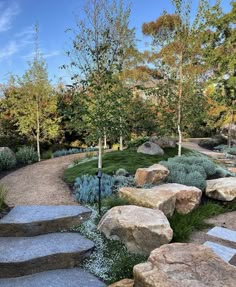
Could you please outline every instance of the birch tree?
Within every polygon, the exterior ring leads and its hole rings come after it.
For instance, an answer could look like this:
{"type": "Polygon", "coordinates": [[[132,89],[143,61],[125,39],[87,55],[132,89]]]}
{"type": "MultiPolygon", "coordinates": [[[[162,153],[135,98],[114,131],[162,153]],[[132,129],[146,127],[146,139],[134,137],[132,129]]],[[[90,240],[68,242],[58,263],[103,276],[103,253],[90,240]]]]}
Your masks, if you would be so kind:
{"type": "Polygon", "coordinates": [[[198,89],[197,85],[200,83],[199,79],[204,70],[201,54],[201,31],[199,30],[202,19],[205,6],[205,1],[199,1],[199,8],[193,24],[190,18],[191,12],[191,2],[183,0],[172,0],[175,10],[175,14],[168,14],[165,12],[155,21],[144,23],[142,28],[144,34],[152,38],[153,51],[149,57],[149,62],[155,65],[156,69],[160,72],[162,78],[157,85],[151,92],[166,102],[170,102],[172,106],[174,105],[176,120],[175,124],[178,132],[178,155],[181,155],[182,140],[183,134],[183,105],[186,97],[198,89]],[[189,82],[193,86],[189,89],[189,82]]]}
{"type": "Polygon", "coordinates": [[[120,80],[119,75],[125,64],[125,58],[126,52],[133,44],[133,30],[128,29],[130,11],[129,7],[126,6],[122,0],[118,1],[112,0],[87,0],[82,13],[77,20],[75,29],[68,29],[72,34],[72,47],[67,53],[71,60],[69,65],[64,65],[63,68],[69,68],[72,73],[73,89],[80,94],[80,104],[84,110],[81,123],[87,131],[88,136],[92,137],[98,141],[99,149],[98,169],[102,168],[102,140],[105,135],[120,133],[124,126],[124,111],[125,102],[130,94],[125,88],[120,80]]]}

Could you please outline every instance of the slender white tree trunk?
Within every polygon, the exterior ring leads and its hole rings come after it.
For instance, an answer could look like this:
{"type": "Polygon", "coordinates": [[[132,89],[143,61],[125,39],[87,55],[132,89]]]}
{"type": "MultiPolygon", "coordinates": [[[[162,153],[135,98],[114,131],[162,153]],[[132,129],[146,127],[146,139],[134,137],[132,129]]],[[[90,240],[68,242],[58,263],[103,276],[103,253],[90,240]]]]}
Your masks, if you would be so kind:
{"type": "Polygon", "coordinates": [[[39,114],[39,104],[37,101],[37,116],[36,114],[37,120],[37,124],[36,135],[37,147],[38,161],[41,161],[40,146],[40,129],[39,114]]]}
{"type": "Polygon", "coordinates": [[[228,147],[230,148],[232,145],[232,127],[234,123],[234,111],[231,112],[231,117],[230,122],[228,128],[228,147]]]}
{"type": "Polygon", "coordinates": [[[122,126],[122,120],[120,116],[120,151],[123,151],[123,141],[122,126]]]}
{"type": "Polygon", "coordinates": [[[100,136],[99,141],[99,146],[98,161],[98,169],[102,169],[102,140],[100,136]]]}
{"type": "Polygon", "coordinates": [[[178,144],[178,156],[181,156],[182,152],[182,134],[180,126],[178,124],[178,133],[179,137],[178,144]]]}
{"type": "Polygon", "coordinates": [[[177,118],[178,124],[178,134],[179,138],[178,143],[178,156],[181,156],[182,152],[182,138],[181,121],[181,116],[182,102],[183,84],[183,52],[181,52],[180,57],[179,78],[180,77],[179,93],[178,102],[178,120],[177,118]]]}
{"type": "Polygon", "coordinates": [[[104,127],[104,149],[108,148],[107,147],[107,140],[106,131],[104,127]]]}

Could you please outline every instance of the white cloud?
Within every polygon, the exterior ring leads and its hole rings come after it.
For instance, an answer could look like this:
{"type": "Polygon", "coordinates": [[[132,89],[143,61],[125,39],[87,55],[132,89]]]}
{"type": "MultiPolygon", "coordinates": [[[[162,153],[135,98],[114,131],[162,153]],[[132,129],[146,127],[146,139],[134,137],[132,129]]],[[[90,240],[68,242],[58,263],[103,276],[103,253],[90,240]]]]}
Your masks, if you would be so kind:
{"type": "Polygon", "coordinates": [[[56,50],[43,54],[43,58],[46,58],[44,59],[48,58],[55,57],[61,54],[62,53],[58,50],[56,50]]]}
{"type": "Polygon", "coordinates": [[[4,2],[0,2],[0,10],[1,8],[0,17],[0,32],[4,32],[10,29],[12,25],[12,23],[14,16],[20,13],[20,10],[18,4],[14,2],[12,2],[9,6],[5,7],[4,6],[4,2]]]}
{"type": "MultiPolygon", "coordinates": [[[[43,59],[47,59],[50,58],[55,57],[61,54],[62,53],[58,50],[56,50],[48,52],[44,52],[41,50],[39,50],[39,54],[42,55],[43,59]]],[[[34,57],[35,53],[33,52],[30,53],[22,57],[23,58],[27,60],[32,60],[34,57]]]]}
{"type": "Polygon", "coordinates": [[[2,60],[8,58],[14,54],[18,52],[19,48],[15,41],[11,41],[10,43],[1,49],[0,50],[0,60],[2,60]]]}

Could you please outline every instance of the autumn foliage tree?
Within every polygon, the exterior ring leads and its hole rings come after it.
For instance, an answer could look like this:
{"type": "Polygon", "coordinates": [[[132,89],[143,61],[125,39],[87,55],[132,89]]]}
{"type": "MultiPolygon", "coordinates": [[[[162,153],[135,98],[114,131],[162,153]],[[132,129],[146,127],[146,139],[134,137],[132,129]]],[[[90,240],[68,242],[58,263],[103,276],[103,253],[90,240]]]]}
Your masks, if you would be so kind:
{"type": "Polygon", "coordinates": [[[201,54],[201,37],[200,24],[202,20],[203,12],[205,6],[203,1],[199,1],[199,8],[193,24],[190,18],[191,9],[191,5],[190,1],[178,0],[174,0],[175,14],[167,14],[166,12],[155,21],[144,23],[142,29],[144,34],[151,37],[154,52],[151,52],[149,58],[149,64],[154,65],[161,75],[162,79],[158,83],[155,88],[149,91],[152,94],[157,96],[159,100],[159,104],[165,104],[167,113],[174,116],[174,125],[178,131],[179,139],[179,146],[178,155],[181,155],[181,150],[184,115],[186,110],[183,105],[192,97],[198,95],[201,100],[201,92],[199,93],[201,86],[201,76],[204,70],[201,54]]]}
{"type": "MultiPolygon", "coordinates": [[[[232,125],[235,121],[236,105],[236,30],[235,26],[236,22],[236,2],[231,2],[232,8],[228,13],[224,13],[220,5],[220,1],[218,1],[212,8],[207,10],[205,14],[205,22],[203,26],[205,30],[204,39],[204,52],[205,60],[208,65],[209,73],[209,80],[213,87],[211,95],[213,99],[219,107],[225,106],[227,113],[226,121],[228,124],[228,145],[231,146],[232,139],[231,132],[232,125]]],[[[225,118],[225,113],[223,113],[223,114],[225,118]]]]}

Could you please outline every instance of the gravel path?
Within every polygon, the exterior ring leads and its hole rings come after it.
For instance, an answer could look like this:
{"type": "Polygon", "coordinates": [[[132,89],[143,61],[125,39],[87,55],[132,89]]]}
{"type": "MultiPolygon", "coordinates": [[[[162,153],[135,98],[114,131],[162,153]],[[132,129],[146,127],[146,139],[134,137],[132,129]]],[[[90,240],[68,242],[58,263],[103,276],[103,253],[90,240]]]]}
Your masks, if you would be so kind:
{"type": "Polygon", "coordinates": [[[185,149],[186,148],[198,151],[202,153],[215,159],[223,158],[225,156],[222,153],[216,152],[203,148],[198,145],[197,141],[192,142],[190,138],[188,141],[182,143],[182,145],[185,149]]]}
{"type": "Polygon", "coordinates": [[[84,158],[86,154],[73,154],[75,155],[64,156],[47,160],[24,167],[12,172],[1,179],[0,184],[3,184],[8,190],[6,201],[7,205],[11,207],[18,205],[76,205],[77,203],[72,196],[69,188],[62,179],[65,168],[75,159],[84,158]]]}

